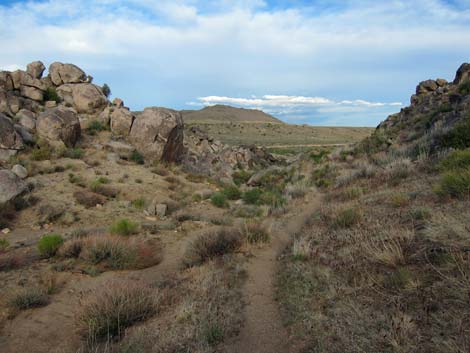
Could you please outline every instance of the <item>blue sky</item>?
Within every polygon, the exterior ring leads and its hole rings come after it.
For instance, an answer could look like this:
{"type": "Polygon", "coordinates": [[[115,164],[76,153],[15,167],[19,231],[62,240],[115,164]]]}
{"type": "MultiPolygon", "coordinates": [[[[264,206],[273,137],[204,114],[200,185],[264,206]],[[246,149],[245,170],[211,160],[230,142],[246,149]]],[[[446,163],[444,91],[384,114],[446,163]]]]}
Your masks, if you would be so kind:
{"type": "Polygon", "coordinates": [[[146,106],[164,106],[180,109],[198,109],[206,105],[218,103],[265,110],[287,122],[319,125],[374,126],[408,103],[417,83],[425,79],[441,77],[451,80],[460,64],[470,60],[470,0],[419,0],[399,1],[345,0],[341,1],[263,0],[93,0],[59,0],[25,1],[0,0],[0,69],[24,68],[32,60],[42,60],[47,66],[54,61],[75,63],[93,76],[96,84],[109,83],[114,96],[122,97],[130,109],[139,110],[146,106]]]}

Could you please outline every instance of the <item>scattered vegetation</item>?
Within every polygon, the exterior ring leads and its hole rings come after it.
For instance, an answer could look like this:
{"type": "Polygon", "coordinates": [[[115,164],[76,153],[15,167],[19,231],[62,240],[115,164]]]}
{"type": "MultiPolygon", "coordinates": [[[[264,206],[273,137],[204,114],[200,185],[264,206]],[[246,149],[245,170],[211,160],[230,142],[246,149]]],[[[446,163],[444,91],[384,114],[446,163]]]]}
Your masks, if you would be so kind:
{"type": "Polygon", "coordinates": [[[222,208],[228,207],[227,196],[222,192],[215,192],[211,197],[211,201],[214,206],[222,208]]]}
{"type": "Polygon", "coordinates": [[[130,160],[137,164],[142,165],[145,163],[144,157],[139,151],[135,150],[131,153],[130,157],[130,160]]]}
{"type": "Polygon", "coordinates": [[[226,197],[229,200],[236,200],[240,199],[242,194],[239,188],[238,187],[233,185],[234,186],[228,186],[224,188],[222,192],[226,197]]]}
{"type": "Polygon", "coordinates": [[[57,103],[61,103],[62,101],[55,88],[53,87],[48,87],[44,93],[44,101],[54,101],[57,103]]]}
{"type": "Polygon", "coordinates": [[[242,227],[241,231],[242,235],[248,243],[254,244],[259,243],[265,243],[269,241],[270,236],[268,230],[258,222],[245,222],[242,227]]]}
{"type": "Polygon", "coordinates": [[[101,88],[102,91],[104,95],[108,98],[109,98],[111,94],[111,90],[108,84],[104,83],[102,87],[101,88]]]}
{"type": "Polygon", "coordinates": [[[24,310],[32,308],[44,306],[49,303],[49,298],[46,290],[41,286],[26,286],[28,287],[23,287],[15,291],[11,296],[9,300],[9,304],[13,309],[18,310],[24,310]]]}
{"type": "Polygon", "coordinates": [[[101,121],[97,120],[92,120],[88,125],[87,129],[86,129],[89,135],[95,135],[100,132],[103,131],[107,130],[107,128],[101,121]]]}
{"type": "Polygon", "coordinates": [[[124,236],[127,236],[135,234],[138,232],[138,224],[127,219],[120,219],[115,222],[110,226],[109,231],[113,234],[124,236]]]}
{"type": "Polygon", "coordinates": [[[63,236],[61,236],[57,234],[50,234],[43,236],[38,242],[38,246],[37,244],[38,250],[40,255],[45,258],[49,258],[55,256],[55,255],[64,241],[62,237],[63,236]]]}

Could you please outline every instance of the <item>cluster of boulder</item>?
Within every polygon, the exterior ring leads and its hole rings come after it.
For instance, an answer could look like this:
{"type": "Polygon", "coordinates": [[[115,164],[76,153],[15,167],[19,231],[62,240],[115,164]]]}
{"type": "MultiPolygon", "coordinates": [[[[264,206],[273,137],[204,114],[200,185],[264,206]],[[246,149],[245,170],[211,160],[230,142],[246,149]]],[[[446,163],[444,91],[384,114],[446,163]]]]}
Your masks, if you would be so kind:
{"type": "MultiPolygon", "coordinates": [[[[462,120],[470,111],[470,64],[464,63],[458,69],[454,80],[451,83],[443,79],[429,80],[424,81],[418,84],[416,88],[416,92],[411,98],[411,106],[402,109],[400,112],[390,116],[378,126],[378,129],[382,129],[390,134],[399,133],[403,135],[405,130],[411,134],[404,134],[411,136],[415,139],[423,135],[434,127],[437,123],[442,127],[449,127],[457,122],[462,120]]],[[[389,144],[394,143],[391,140],[389,144]]]]}

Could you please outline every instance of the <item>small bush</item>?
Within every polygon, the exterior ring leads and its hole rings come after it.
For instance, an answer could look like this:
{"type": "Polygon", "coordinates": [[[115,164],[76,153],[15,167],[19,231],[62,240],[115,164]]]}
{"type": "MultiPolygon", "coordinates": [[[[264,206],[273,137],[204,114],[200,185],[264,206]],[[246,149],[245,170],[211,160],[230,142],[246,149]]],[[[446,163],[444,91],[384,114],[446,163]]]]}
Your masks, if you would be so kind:
{"type": "Polygon", "coordinates": [[[217,207],[224,208],[228,206],[227,198],[225,194],[221,192],[216,192],[218,193],[214,193],[211,197],[211,201],[213,205],[217,207]]]}
{"type": "Polygon", "coordinates": [[[40,255],[45,258],[49,258],[55,256],[55,255],[60,247],[63,243],[64,242],[63,237],[57,234],[49,234],[51,235],[46,235],[41,238],[38,243],[37,247],[40,255]]]}
{"type": "Polygon", "coordinates": [[[199,236],[189,244],[186,250],[183,261],[184,266],[188,267],[202,264],[207,261],[235,251],[241,246],[241,236],[239,232],[231,228],[221,228],[220,230],[205,233],[199,236]]]}
{"type": "Polygon", "coordinates": [[[459,85],[458,89],[459,93],[463,95],[467,95],[470,94],[470,80],[466,80],[459,85]]]}
{"type": "Polygon", "coordinates": [[[99,194],[92,192],[84,190],[80,190],[82,191],[76,191],[73,195],[76,201],[87,208],[96,207],[96,205],[104,205],[106,202],[106,198],[103,196],[99,194]]]}
{"type": "Polygon", "coordinates": [[[409,215],[411,219],[417,221],[422,221],[431,218],[431,211],[427,208],[415,208],[410,211],[409,215]]]}
{"type": "Polygon", "coordinates": [[[44,101],[55,101],[56,103],[60,103],[62,100],[57,93],[56,89],[53,87],[48,87],[44,93],[44,101]]]}
{"type": "Polygon", "coordinates": [[[404,268],[399,268],[387,275],[384,280],[384,287],[388,289],[395,290],[399,290],[404,288],[409,284],[412,279],[412,275],[410,271],[408,269],[404,268]]]}
{"type": "Polygon", "coordinates": [[[466,119],[466,120],[454,125],[452,129],[443,135],[438,138],[438,143],[441,147],[445,148],[464,149],[470,147],[470,119],[466,119]]]}
{"type": "Polygon", "coordinates": [[[139,199],[136,199],[131,202],[133,207],[137,209],[142,210],[145,206],[146,202],[145,199],[141,198],[137,198],[139,199]]]}
{"type": "Polygon", "coordinates": [[[36,146],[32,149],[31,155],[31,159],[35,161],[41,161],[48,160],[52,159],[53,150],[47,142],[43,141],[39,141],[36,146]]]}
{"type": "Polygon", "coordinates": [[[251,218],[258,217],[262,216],[263,212],[263,210],[257,206],[255,205],[241,205],[234,210],[234,214],[236,217],[247,218],[251,218]]]}
{"type": "Polygon", "coordinates": [[[39,307],[47,305],[49,301],[47,292],[44,288],[37,286],[32,287],[24,287],[13,293],[9,301],[10,306],[17,310],[25,310],[30,308],[39,307]]]}
{"type": "Polygon", "coordinates": [[[95,120],[93,121],[92,121],[88,124],[87,131],[90,135],[95,135],[99,132],[107,130],[106,129],[106,127],[101,121],[95,120]]]}
{"type": "Polygon", "coordinates": [[[242,235],[248,242],[252,244],[259,243],[265,243],[269,241],[270,236],[268,230],[259,223],[257,222],[251,222],[249,223],[245,223],[242,227],[242,235]]]}
{"type": "Polygon", "coordinates": [[[306,260],[311,256],[312,250],[312,244],[311,240],[305,237],[301,237],[295,239],[292,246],[292,260],[297,261],[302,261],[306,260]]]}
{"type": "Polygon", "coordinates": [[[111,94],[111,90],[108,84],[104,83],[102,87],[101,88],[102,91],[104,95],[105,95],[108,99],[111,94]]]}
{"type": "Polygon", "coordinates": [[[262,193],[259,199],[259,203],[267,205],[274,209],[278,208],[282,208],[287,202],[285,198],[280,192],[276,191],[269,191],[262,193]]]}
{"type": "Polygon", "coordinates": [[[130,158],[130,160],[137,164],[142,165],[145,163],[143,155],[138,151],[136,150],[134,150],[131,154],[129,158],[130,158]]]}
{"type": "Polygon", "coordinates": [[[408,205],[409,201],[410,203],[410,199],[409,194],[396,192],[391,195],[390,201],[392,206],[398,208],[408,205]]]}
{"type": "Polygon", "coordinates": [[[439,184],[436,189],[436,193],[441,196],[449,196],[457,198],[465,198],[470,197],[470,169],[461,169],[447,172],[442,176],[439,184]]]}
{"type": "Polygon", "coordinates": [[[253,174],[249,172],[244,170],[239,170],[235,172],[232,175],[233,182],[238,186],[243,185],[241,184],[246,184],[251,177],[252,175],[253,174]]]}
{"type": "Polygon", "coordinates": [[[84,155],[85,154],[84,150],[83,150],[79,148],[68,148],[70,149],[66,149],[61,153],[62,157],[74,159],[81,159],[84,155]]]}
{"type": "Polygon", "coordinates": [[[258,188],[253,188],[244,192],[242,196],[242,200],[247,204],[253,204],[251,205],[258,204],[258,203],[262,194],[262,191],[258,188]]]}
{"type": "Polygon", "coordinates": [[[157,166],[153,167],[151,171],[156,174],[162,176],[168,176],[169,172],[168,171],[164,166],[160,165],[155,165],[157,166]]]}
{"type": "Polygon", "coordinates": [[[388,165],[385,172],[388,180],[393,184],[398,184],[400,180],[405,179],[411,174],[412,169],[412,165],[411,160],[407,159],[397,159],[388,165]]]}
{"type": "Polygon", "coordinates": [[[81,302],[81,311],[78,316],[78,325],[83,336],[85,336],[89,342],[93,342],[97,340],[108,340],[113,337],[119,337],[124,333],[125,329],[137,322],[142,321],[156,314],[158,306],[158,294],[155,289],[133,282],[126,281],[109,283],[99,288],[97,292],[91,293],[89,297],[81,302]]]}
{"type": "Polygon", "coordinates": [[[7,239],[5,239],[1,238],[0,241],[0,252],[2,252],[6,250],[9,246],[9,243],[7,239]]]}
{"type": "Polygon", "coordinates": [[[333,220],[332,225],[336,228],[349,228],[361,222],[363,217],[362,213],[359,209],[354,207],[355,208],[349,208],[343,209],[338,211],[333,220]]]}
{"type": "Polygon", "coordinates": [[[470,168],[470,149],[465,150],[455,151],[441,161],[439,166],[442,171],[447,171],[451,170],[460,169],[470,168]]]}
{"type": "Polygon", "coordinates": [[[127,219],[122,219],[117,221],[111,225],[109,231],[113,234],[124,236],[128,236],[134,234],[136,234],[138,230],[138,225],[134,222],[131,221],[127,219]]]}
{"type": "Polygon", "coordinates": [[[237,186],[227,186],[222,192],[227,198],[229,200],[237,200],[241,198],[241,192],[237,186]]]}

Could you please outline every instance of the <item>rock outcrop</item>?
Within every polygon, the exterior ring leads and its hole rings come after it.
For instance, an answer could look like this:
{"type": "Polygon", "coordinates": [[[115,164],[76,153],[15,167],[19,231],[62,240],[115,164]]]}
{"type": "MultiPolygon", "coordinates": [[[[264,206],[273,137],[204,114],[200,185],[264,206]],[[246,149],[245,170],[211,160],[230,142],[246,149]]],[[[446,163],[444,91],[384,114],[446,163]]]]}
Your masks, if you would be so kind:
{"type": "Polygon", "coordinates": [[[4,114],[0,113],[0,160],[6,160],[10,157],[14,155],[20,150],[24,148],[23,140],[19,133],[15,129],[13,122],[7,117],[4,114]]]}
{"type": "Polygon", "coordinates": [[[27,191],[27,184],[16,175],[16,174],[9,170],[0,170],[0,206],[2,207],[6,204],[13,201],[18,197],[27,191]]]}
{"type": "Polygon", "coordinates": [[[52,82],[55,86],[59,86],[64,84],[79,83],[84,83],[88,80],[85,72],[75,65],[71,64],[66,64],[58,62],[53,62],[49,67],[49,76],[52,82]]]}
{"type": "Polygon", "coordinates": [[[63,84],[57,88],[57,93],[62,100],[67,104],[73,107],[80,114],[95,114],[101,112],[109,104],[106,97],[101,90],[101,88],[93,84],[87,83],[79,83],[77,84],[63,84]]]}
{"type": "Polygon", "coordinates": [[[109,115],[110,127],[113,135],[118,136],[127,137],[131,133],[131,129],[133,125],[135,118],[133,114],[126,108],[115,108],[108,111],[112,113],[109,115]]]}
{"type": "Polygon", "coordinates": [[[32,77],[36,79],[41,79],[45,68],[44,64],[40,61],[36,61],[27,65],[27,68],[26,72],[32,77]]]}
{"type": "MultiPolygon", "coordinates": [[[[169,162],[181,162],[185,152],[183,141],[184,137],[184,129],[183,120],[180,113],[176,111],[164,108],[147,108],[137,117],[132,126],[129,139],[144,156],[150,160],[159,160],[169,162]]],[[[111,121],[115,120],[112,116],[111,121]]]]}
{"type": "Polygon", "coordinates": [[[36,129],[39,137],[46,139],[50,144],[55,145],[71,147],[75,146],[81,134],[80,122],[74,111],[69,109],[59,107],[44,112],[39,115],[37,121],[36,129]]]}

